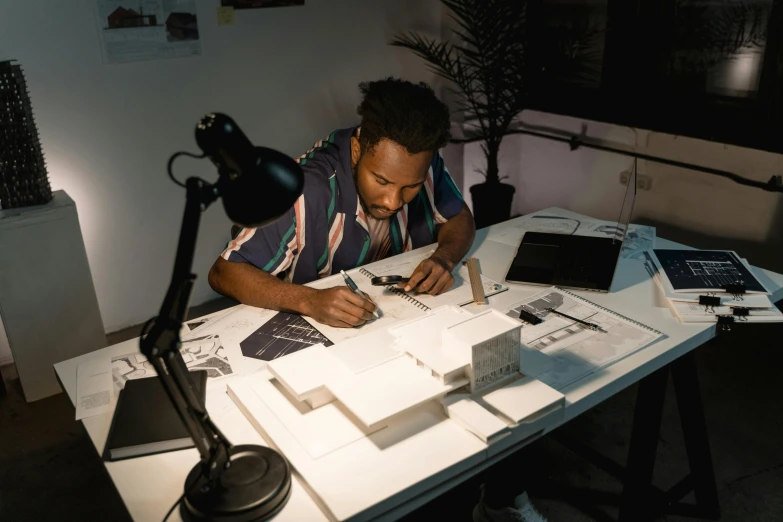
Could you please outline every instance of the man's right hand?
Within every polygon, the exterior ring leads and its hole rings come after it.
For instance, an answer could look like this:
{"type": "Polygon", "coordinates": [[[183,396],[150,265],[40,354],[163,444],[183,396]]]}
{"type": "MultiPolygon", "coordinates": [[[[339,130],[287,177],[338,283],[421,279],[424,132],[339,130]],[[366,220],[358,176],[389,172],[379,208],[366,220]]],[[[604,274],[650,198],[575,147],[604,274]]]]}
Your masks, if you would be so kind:
{"type": "Polygon", "coordinates": [[[306,314],[321,323],[337,327],[349,328],[361,325],[374,318],[372,314],[377,306],[368,299],[360,297],[345,286],[340,286],[316,291],[309,300],[306,314]]]}

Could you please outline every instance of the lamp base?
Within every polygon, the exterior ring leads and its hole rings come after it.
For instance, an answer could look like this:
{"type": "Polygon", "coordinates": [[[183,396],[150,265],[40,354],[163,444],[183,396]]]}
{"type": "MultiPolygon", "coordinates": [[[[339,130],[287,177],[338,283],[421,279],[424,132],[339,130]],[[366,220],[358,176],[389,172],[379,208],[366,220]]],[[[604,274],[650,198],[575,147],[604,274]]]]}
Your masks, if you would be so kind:
{"type": "Polygon", "coordinates": [[[193,468],[186,479],[185,491],[190,491],[184,498],[180,505],[180,514],[184,522],[252,522],[266,520],[277,514],[287,502],[291,493],[291,473],[287,461],[277,452],[267,447],[252,445],[240,445],[230,448],[231,466],[222,473],[216,483],[211,486],[201,473],[201,463],[193,468]]]}

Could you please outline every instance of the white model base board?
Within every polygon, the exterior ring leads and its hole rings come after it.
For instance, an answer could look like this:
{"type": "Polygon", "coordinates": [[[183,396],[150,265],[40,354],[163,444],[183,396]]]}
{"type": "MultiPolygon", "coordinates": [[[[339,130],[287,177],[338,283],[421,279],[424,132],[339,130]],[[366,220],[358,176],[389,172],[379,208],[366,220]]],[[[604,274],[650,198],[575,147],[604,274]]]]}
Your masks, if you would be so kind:
{"type": "MultiPolygon", "coordinates": [[[[446,478],[466,471],[486,460],[487,445],[446,417],[438,401],[432,401],[395,417],[393,424],[316,458],[307,450],[258,394],[260,388],[263,395],[270,389],[259,380],[272,380],[271,373],[264,371],[229,384],[228,392],[245,416],[270,445],[286,456],[305,487],[327,516],[333,520],[352,521],[373,520],[399,505],[420,495],[441,483],[446,478]]],[[[282,387],[271,386],[279,393],[282,387]]]]}

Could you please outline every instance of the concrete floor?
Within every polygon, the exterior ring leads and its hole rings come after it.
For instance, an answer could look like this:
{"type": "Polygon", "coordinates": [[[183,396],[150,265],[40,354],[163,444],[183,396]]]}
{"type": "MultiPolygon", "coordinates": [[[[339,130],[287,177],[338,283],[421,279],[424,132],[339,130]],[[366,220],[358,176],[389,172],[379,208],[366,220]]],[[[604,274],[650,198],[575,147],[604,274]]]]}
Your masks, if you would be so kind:
{"type": "MultiPolygon", "coordinates": [[[[722,521],[783,521],[783,393],[780,378],[783,361],[783,324],[769,325],[742,325],[699,348],[696,354],[722,510],[722,521]]],[[[0,399],[0,521],[124,521],[130,519],[102,464],[79,422],[74,422],[74,410],[64,393],[30,404],[25,403],[13,365],[1,368],[9,393],[0,399]]],[[[634,385],[558,430],[586,442],[621,463],[625,461],[636,389],[634,385]]],[[[531,446],[530,457],[537,472],[568,485],[620,492],[616,481],[547,437],[531,446]]],[[[679,426],[677,407],[670,387],[659,440],[655,484],[666,489],[687,473],[687,464],[679,426]]],[[[470,521],[470,512],[478,496],[478,478],[453,489],[405,519],[470,521]]],[[[532,488],[537,507],[553,522],[577,522],[594,520],[558,498],[536,498],[536,484],[532,488]]],[[[225,299],[192,309],[192,318],[231,305],[225,299]]],[[[107,336],[112,344],[138,335],[138,327],[107,336]]],[[[660,520],[679,522],[692,519],[668,516],[660,520]]]]}

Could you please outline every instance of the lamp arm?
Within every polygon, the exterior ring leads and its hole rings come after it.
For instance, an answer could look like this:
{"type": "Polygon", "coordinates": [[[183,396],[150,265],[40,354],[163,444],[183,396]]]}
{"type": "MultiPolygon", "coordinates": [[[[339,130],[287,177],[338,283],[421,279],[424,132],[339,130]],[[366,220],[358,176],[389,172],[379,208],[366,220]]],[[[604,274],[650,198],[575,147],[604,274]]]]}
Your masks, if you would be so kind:
{"type": "Polygon", "coordinates": [[[181,341],[179,333],[187,314],[192,289],[196,276],[191,272],[201,214],[219,196],[214,187],[200,179],[192,177],[186,181],[186,203],[180,234],[172,279],[158,316],[151,321],[151,327],[141,337],[141,350],[154,367],[163,386],[200,453],[202,470],[202,475],[210,481],[215,480],[230,463],[229,452],[231,444],[210,419],[205,407],[196,393],[186,365],[180,352],[181,341]]]}

